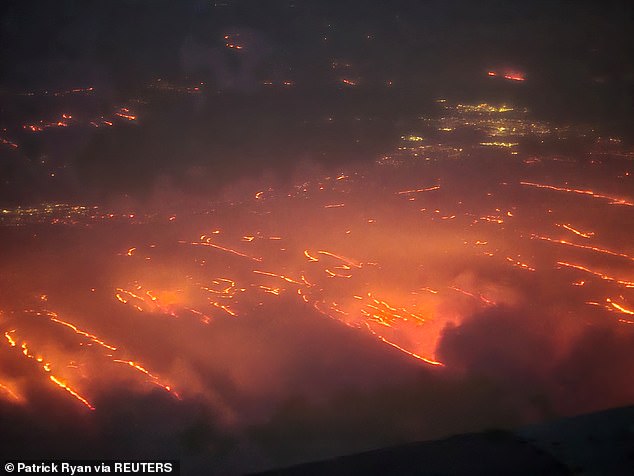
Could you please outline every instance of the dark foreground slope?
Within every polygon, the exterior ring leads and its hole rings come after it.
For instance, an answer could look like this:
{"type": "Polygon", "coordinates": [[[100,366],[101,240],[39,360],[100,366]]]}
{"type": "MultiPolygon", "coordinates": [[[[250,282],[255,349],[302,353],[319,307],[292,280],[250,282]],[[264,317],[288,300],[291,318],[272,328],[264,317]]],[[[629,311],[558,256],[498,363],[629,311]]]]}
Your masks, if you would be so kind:
{"type": "Polygon", "coordinates": [[[341,457],[325,461],[304,464],[260,474],[285,476],[302,475],[427,475],[432,476],[485,475],[624,475],[634,474],[634,407],[626,407],[524,428],[514,432],[493,431],[455,436],[442,440],[416,443],[341,457]]]}

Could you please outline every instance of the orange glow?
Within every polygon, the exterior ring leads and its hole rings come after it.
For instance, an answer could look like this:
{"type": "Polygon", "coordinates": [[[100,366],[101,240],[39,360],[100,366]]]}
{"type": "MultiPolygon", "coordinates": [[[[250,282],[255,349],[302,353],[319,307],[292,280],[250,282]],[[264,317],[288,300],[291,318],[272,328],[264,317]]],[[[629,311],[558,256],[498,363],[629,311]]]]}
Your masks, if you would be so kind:
{"type": "MultiPolygon", "coordinates": [[[[49,380],[59,387],[67,391],[71,395],[91,410],[96,410],[85,398],[80,395],[73,389],[59,378],[49,374],[49,380]]],[[[43,357],[37,356],[31,353],[28,344],[23,341],[21,345],[22,353],[24,356],[35,361],[46,372],[51,373],[51,363],[45,362],[43,357]]],[[[15,346],[15,341],[5,332],[5,336],[13,348],[15,346]]]]}
{"type": "MultiPolygon", "coordinates": [[[[125,199],[113,209],[105,206],[54,204],[0,209],[0,222],[8,227],[38,224],[33,236],[49,224],[66,225],[69,231],[54,236],[90,236],[77,250],[78,239],[50,241],[49,254],[25,255],[26,270],[9,255],[6,276],[16,275],[15,297],[2,295],[5,355],[17,362],[16,372],[26,368],[24,379],[41,379],[54,397],[68,401],[69,395],[91,409],[111,392],[153,392],[159,387],[177,398],[192,396],[194,405],[201,401],[226,404],[231,419],[235,405],[214,382],[234,382],[236,391],[262,383],[259,369],[266,368],[264,396],[276,385],[294,380],[274,372],[296,372],[294,359],[307,358],[309,349],[281,348],[287,335],[304,328],[311,338],[324,339],[328,366],[338,356],[342,340],[356,332],[355,349],[367,362],[408,360],[437,368],[461,363],[444,347],[459,344],[449,333],[463,331],[466,338],[481,338],[480,318],[499,317],[518,319],[518,334],[539,327],[547,317],[575,336],[544,335],[562,355],[575,347],[574,339],[596,325],[620,337],[631,330],[617,323],[633,324],[634,252],[627,238],[631,228],[632,198],[627,196],[629,156],[610,162],[604,176],[582,156],[579,163],[593,172],[583,176],[574,169],[578,159],[545,154],[538,161],[513,145],[543,139],[543,148],[578,131],[570,127],[522,117],[523,109],[510,104],[453,104],[442,99],[442,115],[406,125],[394,149],[376,163],[349,161],[335,169],[300,165],[283,180],[269,179],[267,172],[221,190],[217,199],[167,200],[151,208],[125,199]],[[549,184],[518,180],[541,175],[549,184]],[[337,325],[318,326],[325,317],[337,325]],[[39,306],[55,306],[60,315],[39,306]],[[473,138],[470,146],[460,134],[473,138]]],[[[0,398],[10,401],[34,388],[0,374],[0,398]]],[[[99,126],[116,116],[115,126],[126,127],[134,114],[124,108],[92,121],[99,126]]],[[[491,84],[504,80],[505,71],[489,71],[491,84]]],[[[73,125],[82,116],[65,114],[55,119],[73,125]]],[[[582,128],[588,144],[593,135],[582,128]]],[[[35,121],[32,126],[43,130],[45,124],[35,121]]],[[[329,127],[320,114],[319,127],[329,127]]],[[[592,157],[603,161],[602,151],[592,157]]]]}
{"type": "Polygon", "coordinates": [[[281,289],[279,288],[275,288],[267,286],[261,285],[258,287],[263,290],[264,290],[264,292],[276,295],[280,295],[281,291],[281,289]]]}
{"type": "Polygon", "coordinates": [[[144,367],[138,363],[134,361],[129,361],[118,359],[113,359],[113,362],[125,364],[129,366],[139,372],[145,375],[151,379],[150,382],[154,384],[159,386],[179,399],[180,399],[179,394],[174,391],[172,387],[161,382],[160,378],[150,372],[144,367]]]}
{"type": "Polygon", "coordinates": [[[286,276],[277,274],[275,273],[267,272],[256,270],[254,270],[253,273],[274,277],[284,280],[290,283],[297,284],[303,284],[293,279],[286,276]]]}
{"type": "Polygon", "coordinates": [[[18,144],[8,139],[4,138],[0,138],[0,142],[1,144],[9,146],[13,148],[17,148],[19,147],[18,144]]]}
{"type": "Polygon", "coordinates": [[[508,73],[504,75],[504,78],[509,80],[516,81],[525,81],[525,77],[520,73],[508,73]]]}
{"type": "Polygon", "coordinates": [[[594,234],[593,232],[583,232],[578,229],[575,228],[568,224],[563,224],[559,225],[558,223],[558,226],[560,226],[567,230],[572,232],[573,233],[584,238],[590,238],[595,235],[594,234]]]}
{"type": "Polygon", "coordinates": [[[385,343],[398,350],[414,358],[424,362],[433,366],[445,366],[442,362],[436,360],[423,357],[400,346],[390,341],[372,330],[369,325],[366,324],[368,330],[380,340],[385,343]]]}
{"type": "Polygon", "coordinates": [[[397,194],[409,194],[425,192],[437,190],[441,189],[440,188],[440,186],[434,186],[425,188],[418,189],[406,190],[397,192],[397,194]]]}
{"type": "Polygon", "coordinates": [[[146,369],[144,367],[133,361],[127,361],[118,359],[114,359],[113,362],[126,364],[132,367],[142,373],[153,379],[157,379],[157,377],[152,374],[146,369]]]}
{"type": "Polygon", "coordinates": [[[603,254],[624,258],[631,261],[634,261],[634,257],[629,255],[602,248],[586,245],[582,245],[570,242],[566,240],[560,239],[555,239],[539,235],[532,234],[530,239],[537,239],[554,243],[587,250],[592,251],[603,254]]]}
{"type": "Polygon", "coordinates": [[[0,382],[0,395],[4,394],[5,395],[9,397],[9,399],[15,402],[20,403],[24,403],[25,399],[20,395],[14,392],[9,386],[4,384],[0,382]]]}
{"type": "Polygon", "coordinates": [[[411,320],[421,324],[427,320],[423,317],[413,313],[404,308],[398,308],[391,305],[385,301],[374,298],[371,293],[368,293],[368,297],[371,303],[365,303],[365,307],[372,311],[368,311],[362,308],[361,313],[373,320],[383,325],[390,327],[392,323],[399,320],[406,321],[411,320]]]}
{"type": "Polygon", "coordinates": [[[74,325],[68,322],[66,322],[56,317],[50,317],[50,320],[65,326],[73,330],[77,334],[84,336],[88,338],[92,341],[112,351],[116,350],[116,347],[110,345],[101,340],[96,336],[92,334],[86,332],[78,328],[74,325]]]}
{"type": "Polygon", "coordinates": [[[347,264],[356,268],[361,268],[361,265],[349,259],[332,253],[328,251],[319,250],[318,253],[324,255],[332,257],[337,259],[347,264]]]}
{"type": "Polygon", "coordinates": [[[537,271],[532,267],[526,264],[516,260],[510,257],[506,257],[506,260],[513,264],[513,266],[519,267],[519,268],[534,272],[537,271]]]}
{"type": "Polygon", "coordinates": [[[624,314],[630,315],[634,315],[634,311],[627,308],[615,302],[612,299],[608,298],[605,300],[615,309],[624,314]]]}
{"type": "Polygon", "coordinates": [[[235,317],[238,315],[235,312],[226,306],[218,303],[213,302],[212,305],[222,310],[233,317],[235,317]]]}
{"type": "Polygon", "coordinates": [[[622,280],[588,268],[581,265],[566,262],[558,261],[557,263],[558,265],[575,269],[594,275],[604,280],[614,282],[625,286],[629,288],[634,288],[634,281],[622,280]]]}
{"type": "Polygon", "coordinates": [[[501,71],[497,71],[491,70],[487,71],[487,76],[492,77],[501,77],[507,80],[521,82],[526,80],[524,73],[514,70],[506,69],[501,71]]]}
{"type": "MultiPolygon", "coordinates": [[[[207,241],[208,242],[194,242],[188,243],[195,246],[206,246],[221,250],[226,252],[258,262],[262,261],[262,258],[253,257],[239,251],[218,245],[207,241]]],[[[185,243],[184,241],[180,243],[185,243]]]]}
{"type": "Polygon", "coordinates": [[[212,289],[202,285],[201,289],[211,293],[223,295],[228,295],[231,297],[233,297],[236,284],[233,280],[225,278],[218,278],[214,280],[213,279],[212,284],[218,288],[216,289],[212,289]]]}
{"type": "Polygon", "coordinates": [[[115,115],[121,118],[125,119],[129,121],[135,121],[137,120],[137,116],[131,113],[129,109],[125,108],[120,108],[119,110],[115,112],[115,115]]]}
{"type": "Polygon", "coordinates": [[[475,294],[467,291],[456,286],[449,286],[449,289],[451,289],[464,295],[468,296],[472,298],[480,301],[484,304],[488,306],[491,306],[496,305],[496,302],[483,296],[480,294],[475,294]]]}
{"type": "Polygon", "coordinates": [[[349,274],[343,274],[331,271],[330,269],[324,269],[325,273],[330,277],[350,278],[353,276],[349,274]]]}
{"type": "MultiPolygon", "coordinates": [[[[4,335],[8,342],[9,342],[10,346],[14,347],[16,346],[16,342],[11,336],[9,332],[5,332],[4,335]]],[[[14,332],[16,331],[12,331],[10,332],[14,332]]]]}
{"type": "Polygon", "coordinates": [[[310,260],[308,261],[314,262],[318,262],[319,260],[319,259],[314,257],[311,255],[310,254],[308,250],[304,250],[304,255],[310,260]]]}
{"type": "Polygon", "coordinates": [[[520,184],[523,185],[538,188],[564,192],[568,193],[572,193],[586,195],[596,198],[609,200],[611,204],[617,205],[634,206],[634,202],[621,198],[609,196],[602,194],[598,194],[591,190],[577,189],[568,188],[530,182],[521,181],[520,184]]]}
{"type": "Polygon", "coordinates": [[[65,383],[53,375],[49,375],[49,379],[58,386],[66,391],[76,399],[81,402],[81,403],[92,411],[96,408],[87,400],[65,383]]]}

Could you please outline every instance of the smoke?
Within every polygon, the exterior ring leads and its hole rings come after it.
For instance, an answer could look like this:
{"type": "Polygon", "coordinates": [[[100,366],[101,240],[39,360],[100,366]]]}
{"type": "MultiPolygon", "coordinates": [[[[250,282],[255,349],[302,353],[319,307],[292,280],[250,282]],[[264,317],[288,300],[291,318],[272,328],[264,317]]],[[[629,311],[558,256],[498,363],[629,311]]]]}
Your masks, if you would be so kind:
{"type": "Polygon", "coordinates": [[[538,410],[545,413],[532,415],[539,418],[582,413],[631,403],[634,399],[634,386],[628,378],[634,367],[631,357],[633,337],[613,324],[597,324],[578,329],[572,321],[580,316],[560,317],[543,310],[501,307],[470,316],[457,326],[448,326],[444,331],[438,350],[439,357],[454,371],[468,377],[484,378],[516,395],[519,409],[524,404],[528,416],[538,410]],[[530,409],[537,402],[541,408],[530,409]]]}
{"type": "MultiPolygon", "coordinates": [[[[1,289],[0,415],[6,447],[17,455],[109,455],[144,458],[160,455],[183,459],[191,470],[237,473],[406,442],[492,428],[509,428],[544,419],[632,403],[632,334],[627,314],[610,303],[631,308],[627,285],[631,244],[614,224],[628,228],[629,208],[612,205],[605,194],[625,195],[620,182],[611,190],[608,179],[617,167],[604,169],[558,161],[530,164],[475,147],[465,159],[421,160],[410,154],[427,154],[425,140],[403,140],[408,155],[399,163],[401,149],[393,153],[393,166],[341,161],[331,168],[309,157],[287,169],[286,176],[261,171],[278,169],[285,161],[268,163],[236,180],[217,179],[216,201],[203,200],[204,193],[183,193],[182,186],[204,181],[215,171],[203,165],[189,165],[183,183],[166,169],[148,181],[147,201],[127,197],[86,217],[67,209],[42,211],[46,225],[16,216],[17,227],[3,227],[1,289]],[[537,180],[541,174],[555,184],[597,182],[602,196],[521,185],[520,180],[537,180]],[[49,373],[69,387],[56,385],[49,373]],[[586,239],[570,230],[585,230],[586,239]],[[55,437],[61,427],[67,436],[55,437]]],[[[134,182],[144,162],[129,167],[126,179],[134,182]]],[[[434,157],[447,151],[432,148],[434,157]]]]}

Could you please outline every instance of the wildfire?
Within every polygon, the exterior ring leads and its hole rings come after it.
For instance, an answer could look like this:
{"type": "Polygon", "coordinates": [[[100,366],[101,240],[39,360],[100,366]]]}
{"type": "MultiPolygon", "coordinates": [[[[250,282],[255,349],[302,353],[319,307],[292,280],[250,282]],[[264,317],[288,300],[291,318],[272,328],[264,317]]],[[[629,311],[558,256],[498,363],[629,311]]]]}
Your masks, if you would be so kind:
{"type": "Polygon", "coordinates": [[[50,375],[49,378],[52,382],[69,393],[71,395],[92,411],[96,408],[87,400],[64,382],[58,378],[53,375],[50,375]]]}
{"type": "Polygon", "coordinates": [[[23,397],[15,392],[7,385],[0,382],[0,395],[4,394],[5,395],[9,397],[9,399],[13,401],[18,403],[22,403],[25,401],[23,397]]]}
{"type": "Polygon", "coordinates": [[[594,236],[594,232],[585,232],[578,230],[580,229],[575,228],[571,225],[567,224],[556,224],[559,226],[573,233],[578,236],[580,236],[584,238],[588,238],[588,239],[594,236]]]}
{"type": "MultiPolygon", "coordinates": [[[[81,335],[86,337],[97,344],[103,347],[113,351],[117,350],[115,347],[106,343],[93,334],[91,334],[78,328],[74,325],[70,323],[57,318],[51,316],[50,320],[72,329],[76,334],[81,335]]],[[[57,316],[55,313],[53,316],[57,316]]]]}
{"type": "Polygon", "coordinates": [[[605,300],[615,309],[624,314],[629,315],[634,315],[634,310],[629,309],[615,302],[612,299],[608,298],[605,300]]]}
{"type": "Polygon", "coordinates": [[[595,198],[608,200],[611,204],[629,206],[634,206],[634,202],[622,198],[609,196],[604,194],[597,193],[591,190],[579,189],[575,189],[544,184],[540,184],[531,182],[527,182],[521,181],[520,184],[526,186],[563,192],[585,195],[595,198]]]}
{"type": "MultiPolygon", "coordinates": [[[[206,246],[210,247],[229,253],[242,257],[258,262],[262,261],[262,258],[254,257],[248,255],[242,252],[236,250],[212,243],[208,241],[203,242],[191,242],[187,244],[195,246],[206,246]]],[[[185,243],[187,242],[179,242],[181,243],[185,243]]]]}
{"type": "Polygon", "coordinates": [[[129,109],[124,107],[122,107],[122,108],[115,112],[115,116],[117,116],[123,119],[125,119],[129,121],[135,121],[137,120],[137,116],[135,114],[131,113],[129,109]]]}
{"type": "Polygon", "coordinates": [[[634,288],[634,281],[622,280],[600,272],[591,269],[581,265],[560,261],[557,262],[558,265],[575,269],[594,275],[604,280],[613,282],[624,286],[630,288],[634,288]]]}
{"type": "MultiPolygon", "coordinates": [[[[20,317],[0,318],[7,353],[21,362],[31,362],[58,395],[69,395],[91,410],[95,407],[82,393],[96,399],[101,385],[110,388],[118,380],[144,388],[158,386],[177,398],[202,390],[179,375],[176,366],[160,365],[132,339],[117,339],[117,332],[155,336],[158,329],[169,329],[168,345],[193,345],[206,333],[222,332],[223,327],[247,327],[254,315],[266,315],[266,306],[277,301],[289,305],[288,318],[305,313],[317,319],[329,318],[354,332],[367,334],[368,341],[390,352],[392,348],[421,364],[442,368],[444,364],[434,357],[444,328],[483,310],[529,300],[547,283],[566,297],[549,303],[567,313],[585,313],[579,321],[601,320],[632,324],[632,247],[624,236],[631,231],[632,199],[618,195],[628,182],[595,181],[593,176],[575,187],[567,187],[570,164],[551,157],[513,157],[523,137],[564,134],[549,124],[522,118],[522,110],[508,104],[454,104],[440,99],[444,116],[404,130],[398,147],[387,159],[323,176],[316,173],[293,185],[247,187],[242,200],[220,201],[191,213],[169,209],[159,219],[136,209],[117,214],[95,207],[49,206],[0,210],[0,222],[7,225],[108,223],[120,218],[127,225],[147,224],[147,236],[136,228],[113,247],[116,275],[104,275],[106,294],[96,292],[95,282],[76,282],[77,302],[58,306],[61,315],[38,307],[63,301],[55,287],[43,285],[29,295],[34,308],[8,312],[20,317]],[[80,314],[85,304],[81,289],[96,307],[104,306],[113,323],[104,336],[96,333],[109,323],[92,323],[80,314]],[[471,145],[435,142],[437,135],[448,141],[466,127],[479,133],[471,145]],[[543,167],[552,167],[552,184],[517,180],[543,167]],[[505,166],[490,167],[502,155],[505,166]],[[169,234],[160,235],[164,226],[171,226],[169,234]],[[39,326],[39,332],[29,332],[29,325],[39,326]],[[531,200],[535,195],[541,199],[535,207],[531,200]],[[177,227],[170,221],[178,215],[177,227]],[[562,207],[561,192],[567,199],[562,207]]],[[[18,401],[21,390],[1,375],[0,396],[18,401]]],[[[119,108],[115,125],[137,120],[131,110],[119,108]]],[[[509,72],[489,71],[490,76],[507,77],[509,72]]],[[[94,254],[106,256],[96,240],[94,254]]],[[[228,45],[239,46],[235,38],[226,38],[228,45]]],[[[69,115],[59,121],[75,122],[69,115]]]]}
{"type": "Polygon", "coordinates": [[[413,352],[407,350],[395,343],[390,341],[372,330],[368,324],[367,326],[369,332],[377,337],[381,341],[400,351],[409,356],[431,365],[434,366],[445,366],[442,362],[428,358],[423,357],[413,352]]]}
{"type": "Polygon", "coordinates": [[[566,240],[560,239],[554,239],[549,237],[533,234],[531,238],[572,247],[591,251],[603,254],[628,259],[626,260],[634,261],[634,257],[631,256],[624,253],[616,252],[608,249],[586,245],[577,244],[566,240]]]}

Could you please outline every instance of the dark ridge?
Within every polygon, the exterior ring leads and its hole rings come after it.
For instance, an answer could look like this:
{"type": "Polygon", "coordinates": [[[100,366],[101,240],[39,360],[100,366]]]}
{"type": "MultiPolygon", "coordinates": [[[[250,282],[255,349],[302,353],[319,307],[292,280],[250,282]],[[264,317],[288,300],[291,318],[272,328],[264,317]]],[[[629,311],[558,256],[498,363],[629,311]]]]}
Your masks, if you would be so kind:
{"type": "Polygon", "coordinates": [[[419,442],[334,458],[329,460],[301,464],[286,468],[256,473],[260,476],[306,476],[327,475],[331,476],[364,475],[419,475],[423,476],[504,475],[525,476],[534,475],[619,475],[634,474],[634,405],[555,421],[523,428],[514,433],[498,430],[460,435],[437,441],[419,442]]]}

